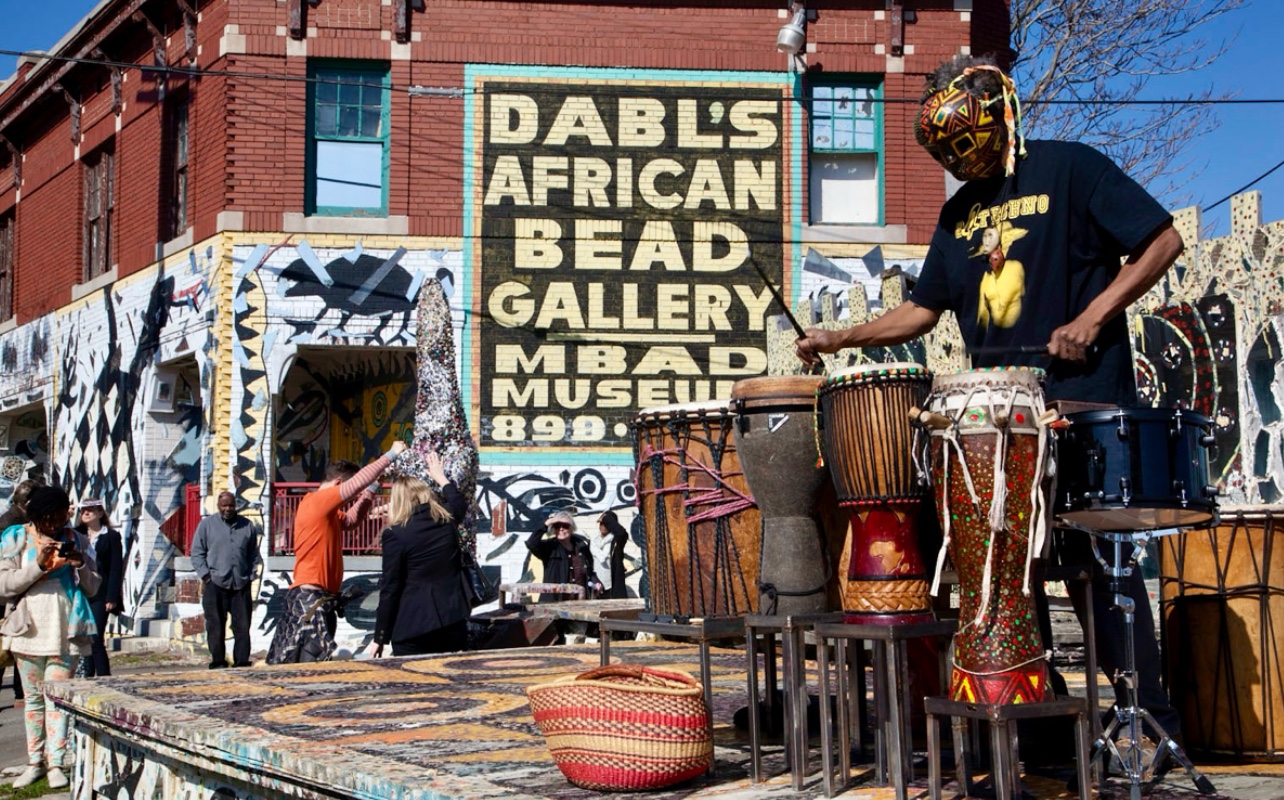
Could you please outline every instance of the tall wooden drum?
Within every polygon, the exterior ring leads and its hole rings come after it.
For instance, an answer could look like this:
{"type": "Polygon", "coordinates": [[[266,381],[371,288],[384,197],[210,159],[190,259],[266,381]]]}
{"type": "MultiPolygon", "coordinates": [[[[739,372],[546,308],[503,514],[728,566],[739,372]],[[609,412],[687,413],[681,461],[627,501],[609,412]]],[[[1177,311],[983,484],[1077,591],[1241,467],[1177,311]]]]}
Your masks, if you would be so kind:
{"type": "Polygon", "coordinates": [[[681,618],[741,615],[757,611],[761,534],[761,518],[745,480],[733,433],[735,416],[728,402],[718,401],[642,409],[633,421],[638,509],[644,521],[649,609],[658,616],[681,618]]]}
{"type": "Polygon", "coordinates": [[[930,619],[932,615],[926,567],[918,545],[917,517],[928,488],[919,481],[921,464],[915,465],[914,432],[909,421],[909,409],[923,406],[931,386],[931,373],[920,365],[909,363],[863,365],[831,375],[817,390],[822,448],[841,505],[850,513],[851,544],[843,609],[849,622],[890,624],[930,619]]]}
{"type": "Polygon", "coordinates": [[[735,441],[745,477],[762,517],[762,532],[759,609],[766,614],[794,615],[824,612],[827,608],[826,585],[829,575],[827,545],[815,518],[816,497],[829,473],[817,463],[814,428],[815,392],[821,378],[805,376],[756,377],[736,382],[732,387],[732,403],[738,414],[735,426],[735,441]]]}
{"type": "Polygon", "coordinates": [[[1182,719],[1183,744],[1189,751],[1232,756],[1251,761],[1284,761],[1284,643],[1275,622],[1284,623],[1284,542],[1275,541],[1276,533],[1284,533],[1284,509],[1277,507],[1222,508],[1220,525],[1206,530],[1192,530],[1160,539],[1161,603],[1165,635],[1164,657],[1170,696],[1182,719]]]}

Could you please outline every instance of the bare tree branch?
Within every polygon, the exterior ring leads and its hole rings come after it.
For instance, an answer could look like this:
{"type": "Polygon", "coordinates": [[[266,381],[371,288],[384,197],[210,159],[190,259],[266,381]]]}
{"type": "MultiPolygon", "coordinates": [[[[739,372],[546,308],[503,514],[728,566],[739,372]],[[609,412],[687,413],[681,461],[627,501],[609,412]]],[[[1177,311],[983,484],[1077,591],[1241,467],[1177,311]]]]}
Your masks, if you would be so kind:
{"type": "MultiPolygon", "coordinates": [[[[1024,102],[1026,126],[1031,138],[1080,140],[1107,153],[1126,171],[1167,203],[1186,200],[1179,192],[1188,180],[1177,179],[1190,164],[1184,154],[1193,139],[1217,127],[1219,120],[1215,106],[1186,104],[1150,106],[1049,104],[1044,101],[1136,100],[1155,77],[1191,73],[1211,64],[1229,48],[1230,41],[1210,42],[1200,36],[1201,28],[1214,19],[1244,7],[1244,0],[1011,0],[1013,75],[1024,102]]],[[[1183,95],[1186,100],[1221,100],[1233,95],[1202,88],[1183,95]]]]}

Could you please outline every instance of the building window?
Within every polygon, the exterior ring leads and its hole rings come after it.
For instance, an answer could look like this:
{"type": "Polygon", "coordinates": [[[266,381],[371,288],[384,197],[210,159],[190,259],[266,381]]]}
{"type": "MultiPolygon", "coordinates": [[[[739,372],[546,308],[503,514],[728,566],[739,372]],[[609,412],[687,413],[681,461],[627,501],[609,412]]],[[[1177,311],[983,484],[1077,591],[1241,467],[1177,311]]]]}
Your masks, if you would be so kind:
{"type": "Polygon", "coordinates": [[[389,70],[387,65],[347,64],[323,64],[310,66],[309,99],[309,151],[308,209],[311,214],[342,216],[387,216],[389,158],[389,70]]]}
{"type": "Polygon", "coordinates": [[[171,97],[168,105],[167,140],[169,167],[168,185],[169,191],[166,227],[166,238],[171,240],[184,234],[188,226],[188,202],[189,192],[188,173],[189,151],[189,104],[187,94],[171,97]]]}
{"type": "Polygon", "coordinates": [[[811,89],[810,142],[810,216],[812,224],[882,224],[882,109],[880,85],[850,80],[813,85],[811,89]]]}
{"type": "Polygon", "coordinates": [[[111,267],[111,242],[114,208],[114,153],[109,145],[93,154],[84,161],[85,184],[84,195],[84,280],[88,281],[107,272],[111,267]]]}
{"type": "Polygon", "coordinates": [[[0,216],[0,322],[10,319],[13,315],[15,253],[14,216],[12,212],[0,216]]]}

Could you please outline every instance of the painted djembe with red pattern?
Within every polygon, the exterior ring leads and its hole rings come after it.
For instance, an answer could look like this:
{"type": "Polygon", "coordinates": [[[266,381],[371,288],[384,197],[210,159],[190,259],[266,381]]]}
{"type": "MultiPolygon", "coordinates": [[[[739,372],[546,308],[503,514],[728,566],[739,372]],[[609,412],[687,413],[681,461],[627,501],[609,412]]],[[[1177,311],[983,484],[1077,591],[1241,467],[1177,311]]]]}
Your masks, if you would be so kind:
{"type": "Polygon", "coordinates": [[[928,405],[920,420],[930,429],[933,489],[948,552],[958,576],[960,592],[959,629],[955,637],[950,693],[953,700],[999,704],[1042,701],[1047,698],[1048,658],[1040,636],[1034,604],[1028,591],[1030,561],[1040,550],[1046,499],[1041,486],[1048,455],[1047,433],[1040,418],[1044,412],[1041,370],[1013,369],[976,370],[936,378],[928,405]]]}
{"type": "Polygon", "coordinates": [[[920,481],[914,446],[916,433],[909,421],[909,409],[923,406],[932,386],[932,375],[924,367],[909,362],[859,366],[831,374],[818,388],[818,438],[840,502],[850,515],[851,543],[843,608],[847,622],[889,624],[926,621],[932,618],[927,571],[918,546],[917,518],[928,489],[920,481]]]}

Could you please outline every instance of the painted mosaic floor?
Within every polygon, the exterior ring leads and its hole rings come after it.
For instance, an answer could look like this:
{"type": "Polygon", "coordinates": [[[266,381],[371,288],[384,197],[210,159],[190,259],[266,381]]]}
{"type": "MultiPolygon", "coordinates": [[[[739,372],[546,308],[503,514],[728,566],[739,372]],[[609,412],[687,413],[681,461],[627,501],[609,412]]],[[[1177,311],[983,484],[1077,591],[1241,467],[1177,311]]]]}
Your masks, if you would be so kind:
{"type": "MultiPolygon", "coordinates": [[[[598,666],[596,645],[466,653],[439,657],[337,662],[310,665],[115,677],[96,682],[70,682],[50,689],[82,713],[125,731],[137,742],[155,741],[174,750],[213,755],[229,765],[271,773],[279,779],[325,787],[341,797],[577,798],[597,795],[568,784],[555,767],[531,718],[524,691],[526,686],[598,666]]],[[[777,777],[757,786],[748,782],[748,736],[731,725],[734,712],[746,704],[743,654],[733,650],[714,650],[713,669],[717,775],[653,795],[633,796],[757,798],[795,795],[782,771],[781,747],[771,745],[764,765],[777,777]]],[[[616,660],[696,672],[697,650],[692,645],[618,642],[611,649],[616,660]]],[[[1030,775],[1026,788],[1038,798],[1070,797],[1062,780],[1030,775]]],[[[1147,796],[1158,799],[1195,796],[1183,776],[1171,776],[1147,796]]],[[[842,795],[851,798],[891,798],[892,790],[857,784],[842,795]]],[[[817,766],[803,796],[823,796],[817,766]]],[[[1126,787],[1119,783],[1106,796],[1127,797],[1126,787]]]]}

